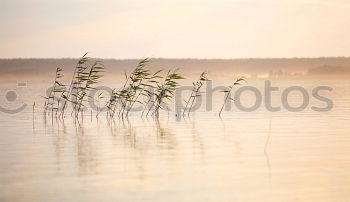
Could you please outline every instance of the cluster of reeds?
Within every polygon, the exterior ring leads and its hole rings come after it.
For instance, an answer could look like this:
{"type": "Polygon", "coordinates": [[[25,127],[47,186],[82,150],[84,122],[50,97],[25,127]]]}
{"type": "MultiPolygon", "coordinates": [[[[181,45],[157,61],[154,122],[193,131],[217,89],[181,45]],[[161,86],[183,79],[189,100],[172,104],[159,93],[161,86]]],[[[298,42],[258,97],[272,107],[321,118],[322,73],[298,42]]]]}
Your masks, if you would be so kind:
{"type": "MultiPolygon", "coordinates": [[[[98,107],[96,117],[101,113],[103,108],[107,110],[107,117],[112,118],[118,117],[123,119],[127,118],[135,105],[140,105],[144,107],[141,116],[149,116],[158,118],[161,110],[169,110],[168,102],[174,98],[175,91],[179,85],[178,81],[185,78],[178,73],[178,69],[170,70],[162,77],[162,70],[153,72],[147,67],[150,60],[147,58],[140,61],[134,70],[129,74],[125,73],[125,81],[123,86],[119,89],[113,89],[111,96],[102,108],[98,107]]],[[[80,58],[75,67],[71,81],[69,85],[62,84],[60,80],[63,76],[61,67],[56,69],[55,77],[53,87],[48,97],[45,97],[45,114],[51,113],[52,117],[56,117],[63,118],[69,102],[72,106],[71,116],[78,120],[79,116],[83,112],[90,97],[90,91],[95,90],[94,86],[102,76],[105,68],[101,61],[93,61],[88,57],[86,53],[80,58]]],[[[193,89],[189,98],[185,101],[186,105],[183,111],[183,117],[186,113],[189,116],[193,108],[196,99],[201,96],[200,90],[208,79],[206,72],[202,72],[196,82],[193,82],[193,89]]],[[[221,91],[227,93],[219,115],[220,117],[227,100],[233,100],[231,93],[234,86],[240,85],[242,81],[246,81],[244,77],[240,77],[230,86],[228,86],[228,90],[221,91]]],[[[98,99],[103,95],[100,92],[98,99]]]]}
{"type": "Polygon", "coordinates": [[[57,68],[56,73],[53,89],[50,93],[49,97],[46,98],[45,105],[45,114],[47,113],[46,109],[51,108],[51,116],[63,117],[68,103],[71,103],[73,107],[71,114],[77,120],[79,115],[82,111],[84,106],[87,101],[90,91],[94,90],[93,85],[102,77],[102,73],[104,70],[103,64],[99,61],[91,61],[86,52],[79,60],[75,67],[72,79],[67,89],[67,85],[62,84],[59,79],[63,77],[61,68],[57,68]],[[59,109],[62,110],[58,113],[59,109]]]}
{"type": "Polygon", "coordinates": [[[167,109],[168,111],[168,106],[166,102],[166,100],[172,101],[171,100],[173,99],[176,88],[179,84],[178,84],[177,80],[184,79],[184,77],[177,73],[178,69],[177,69],[173,71],[168,71],[167,75],[161,83],[157,83],[156,88],[156,90],[154,94],[155,99],[152,103],[151,107],[148,109],[153,109],[152,115],[157,118],[159,117],[159,110],[162,109],[167,109]]]}
{"type": "Polygon", "coordinates": [[[128,76],[125,72],[125,82],[121,89],[117,90],[115,88],[112,92],[112,95],[109,101],[106,105],[108,116],[113,118],[117,114],[119,118],[124,118],[128,117],[130,112],[133,108],[135,104],[139,104],[143,105],[144,109],[141,116],[146,115],[146,116],[150,115],[155,117],[159,117],[159,110],[167,108],[164,99],[170,100],[174,97],[174,92],[178,84],[176,80],[184,78],[174,70],[173,72],[169,71],[167,75],[164,77],[159,74],[163,71],[159,70],[153,73],[147,68],[147,64],[149,63],[149,59],[147,58],[140,61],[135,69],[128,76]]]}
{"type": "Polygon", "coordinates": [[[73,104],[73,110],[74,116],[76,119],[81,112],[87,101],[89,93],[89,91],[94,90],[93,84],[97,83],[98,81],[102,76],[101,72],[103,72],[104,68],[103,64],[102,63],[98,61],[94,61],[92,65],[90,66],[78,66],[77,69],[77,73],[74,79],[71,95],[72,100],[66,100],[73,104]]]}
{"type": "Polygon", "coordinates": [[[149,82],[156,77],[156,75],[152,76],[150,70],[146,66],[149,61],[147,58],[140,61],[135,69],[128,76],[125,72],[125,80],[124,84],[120,90],[113,89],[112,96],[106,106],[108,110],[108,115],[113,118],[117,112],[119,118],[120,117],[123,118],[129,116],[129,112],[130,112],[135,103],[140,103],[139,98],[142,94],[149,82]]]}

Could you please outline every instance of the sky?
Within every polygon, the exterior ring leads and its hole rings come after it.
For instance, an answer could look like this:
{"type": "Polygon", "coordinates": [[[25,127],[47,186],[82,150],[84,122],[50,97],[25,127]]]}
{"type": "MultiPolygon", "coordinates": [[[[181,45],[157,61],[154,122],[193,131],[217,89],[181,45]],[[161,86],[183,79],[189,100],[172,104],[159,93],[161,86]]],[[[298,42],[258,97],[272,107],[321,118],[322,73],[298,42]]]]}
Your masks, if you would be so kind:
{"type": "Polygon", "coordinates": [[[88,51],[92,57],[107,58],[135,58],[152,57],[175,58],[264,58],[350,56],[350,0],[141,0],[61,0],[57,1],[39,0],[0,0],[0,58],[47,58],[78,57],[88,51]]]}

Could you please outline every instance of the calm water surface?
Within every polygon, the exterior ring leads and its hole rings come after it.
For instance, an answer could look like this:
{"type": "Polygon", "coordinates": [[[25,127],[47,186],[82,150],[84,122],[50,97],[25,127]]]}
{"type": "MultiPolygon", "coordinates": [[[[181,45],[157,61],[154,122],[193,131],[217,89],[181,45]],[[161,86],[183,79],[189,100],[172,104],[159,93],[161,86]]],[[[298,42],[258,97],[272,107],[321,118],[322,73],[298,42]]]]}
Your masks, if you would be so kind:
{"type": "MultiPolygon", "coordinates": [[[[308,108],[302,112],[295,113],[284,110],[277,112],[268,112],[263,106],[254,112],[242,112],[233,107],[232,111],[224,112],[222,119],[218,118],[217,113],[223,100],[220,94],[214,96],[213,111],[205,111],[205,105],[189,118],[183,119],[176,117],[173,112],[163,114],[159,121],[151,119],[139,119],[136,113],[123,122],[119,120],[109,121],[102,115],[98,120],[86,113],[82,122],[78,126],[68,117],[63,121],[53,121],[49,118],[45,120],[41,111],[40,95],[44,95],[46,85],[28,83],[26,87],[16,87],[16,83],[0,83],[2,107],[14,108],[24,103],[29,104],[23,112],[11,115],[0,113],[0,201],[144,201],[248,201],[295,202],[350,201],[350,81],[280,81],[272,83],[282,89],[288,86],[298,84],[309,90],[319,85],[327,85],[333,87],[334,91],[323,94],[333,100],[334,108],[328,112],[316,112],[309,110],[311,106],[325,106],[322,102],[312,99],[308,108]],[[12,89],[19,93],[15,102],[8,102],[3,94],[12,89]],[[34,100],[37,104],[34,120],[31,106],[34,100]]],[[[242,98],[247,106],[254,102],[254,95],[246,93],[242,98]]],[[[300,102],[300,94],[290,95],[291,104],[300,102]]],[[[273,103],[279,105],[281,92],[273,93],[273,103]]],[[[249,84],[263,89],[263,81],[256,81],[249,84]]]]}

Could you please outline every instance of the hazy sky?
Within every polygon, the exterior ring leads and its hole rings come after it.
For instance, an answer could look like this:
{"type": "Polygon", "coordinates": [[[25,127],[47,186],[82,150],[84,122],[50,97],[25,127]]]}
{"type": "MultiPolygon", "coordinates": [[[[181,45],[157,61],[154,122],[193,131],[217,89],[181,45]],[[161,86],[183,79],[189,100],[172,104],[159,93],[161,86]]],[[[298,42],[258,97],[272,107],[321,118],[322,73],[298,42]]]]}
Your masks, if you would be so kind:
{"type": "Polygon", "coordinates": [[[91,56],[105,58],[130,58],[153,57],[188,58],[239,58],[262,57],[308,57],[331,56],[350,56],[350,0],[141,0],[50,0],[0,0],[0,58],[27,57],[78,57],[88,50],[91,56]]]}

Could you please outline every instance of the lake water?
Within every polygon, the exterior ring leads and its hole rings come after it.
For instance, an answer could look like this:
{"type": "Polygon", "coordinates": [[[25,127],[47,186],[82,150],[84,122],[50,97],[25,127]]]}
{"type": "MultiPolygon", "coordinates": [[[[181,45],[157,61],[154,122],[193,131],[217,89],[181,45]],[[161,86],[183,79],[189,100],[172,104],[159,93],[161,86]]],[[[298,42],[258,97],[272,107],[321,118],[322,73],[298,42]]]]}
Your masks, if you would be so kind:
{"type": "MultiPolygon", "coordinates": [[[[273,106],[281,105],[281,93],[287,86],[298,85],[304,87],[310,94],[310,102],[306,110],[299,112],[290,112],[283,108],[278,112],[269,112],[263,105],[254,112],[243,112],[232,106],[232,111],[225,111],[220,119],[217,114],[223,101],[223,95],[218,92],[213,95],[212,111],[206,111],[205,104],[188,118],[184,119],[176,116],[174,111],[163,113],[158,121],[151,118],[140,119],[137,112],[130,115],[130,119],[109,121],[102,115],[97,119],[86,112],[80,124],[75,124],[69,116],[63,121],[44,118],[41,107],[43,103],[39,96],[45,94],[46,84],[26,82],[24,86],[17,83],[0,83],[1,106],[11,109],[27,104],[24,110],[15,114],[0,113],[0,201],[161,201],[242,201],[301,202],[350,201],[350,82],[345,80],[277,80],[272,82],[274,86],[280,87],[280,91],[272,94],[273,106]],[[326,85],[332,87],[334,91],[322,93],[333,101],[334,107],[329,112],[314,112],[310,106],[321,106],[325,104],[311,96],[311,90],[320,85],[326,85]],[[7,93],[13,90],[18,94],[15,101],[8,100],[7,93]],[[33,100],[36,104],[34,115],[32,109],[33,100]]],[[[247,92],[242,97],[242,103],[248,106],[255,102],[254,94],[247,92]]],[[[300,93],[290,94],[289,100],[292,105],[300,103],[300,93]]],[[[256,80],[248,83],[263,90],[264,80],[256,80]]],[[[228,85],[228,81],[220,81],[213,85],[228,85]]]]}

